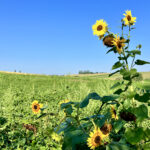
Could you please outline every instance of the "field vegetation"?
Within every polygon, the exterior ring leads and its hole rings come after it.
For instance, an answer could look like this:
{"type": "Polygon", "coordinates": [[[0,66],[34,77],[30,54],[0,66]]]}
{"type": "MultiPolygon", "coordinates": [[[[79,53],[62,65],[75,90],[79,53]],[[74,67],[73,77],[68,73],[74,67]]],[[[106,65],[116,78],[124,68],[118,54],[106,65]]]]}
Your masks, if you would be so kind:
{"type": "MultiPolygon", "coordinates": [[[[119,80],[120,80],[119,75],[115,75],[109,78],[108,74],[82,75],[58,76],[35,75],[19,73],[9,73],[1,72],[0,75],[0,149],[7,149],[11,150],[15,149],[42,150],[47,150],[62,149],[62,142],[61,135],[58,136],[53,134],[53,130],[59,123],[61,119],[65,115],[63,111],[59,109],[59,102],[66,99],[78,102],[85,98],[89,93],[94,92],[98,93],[101,96],[112,94],[114,91],[110,89],[113,84],[119,80]],[[38,118],[39,116],[33,114],[32,110],[31,105],[34,100],[38,100],[39,102],[43,104],[48,107],[43,111],[48,114],[44,117],[38,118]]],[[[90,105],[85,108],[82,113],[83,117],[86,116],[90,116],[99,110],[99,102],[95,101],[90,101],[90,105]]],[[[150,90],[150,73],[146,72],[147,73],[142,73],[144,79],[141,81],[135,82],[136,86],[142,87],[150,90]]]]}

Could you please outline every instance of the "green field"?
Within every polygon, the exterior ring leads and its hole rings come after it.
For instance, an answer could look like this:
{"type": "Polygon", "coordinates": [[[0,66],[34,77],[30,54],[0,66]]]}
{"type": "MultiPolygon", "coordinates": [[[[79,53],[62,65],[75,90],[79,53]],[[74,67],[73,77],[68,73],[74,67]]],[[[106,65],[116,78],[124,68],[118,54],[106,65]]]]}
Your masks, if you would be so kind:
{"type": "MultiPolygon", "coordinates": [[[[59,107],[59,103],[61,100],[68,99],[72,101],[80,101],[84,98],[91,92],[95,92],[102,96],[111,94],[114,92],[110,88],[117,80],[121,80],[119,75],[109,78],[107,74],[89,75],[55,76],[37,75],[33,75],[2,73],[1,71],[0,76],[0,149],[6,149],[10,150],[17,149],[25,149],[32,150],[36,149],[45,150],[49,149],[51,150],[55,149],[57,150],[61,149],[61,140],[59,143],[51,138],[52,129],[57,126],[64,114],[59,107]],[[46,113],[51,113],[43,118],[38,118],[38,116],[34,115],[31,108],[31,105],[34,100],[37,100],[48,107],[43,111],[46,113]],[[31,130],[26,129],[22,124],[31,124],[37,129],[36,134],[31,130]]],[[[135,82],[135,86],[142,87],[146,89],[150,89],[150,73],[142,73],[144,80],[139,82],[135,82]]],[[[89,115],[93,113],[99,108],[99,103],[97,102],[90,101],[90,105],[84,109],[83,115],[89,115]]]]}

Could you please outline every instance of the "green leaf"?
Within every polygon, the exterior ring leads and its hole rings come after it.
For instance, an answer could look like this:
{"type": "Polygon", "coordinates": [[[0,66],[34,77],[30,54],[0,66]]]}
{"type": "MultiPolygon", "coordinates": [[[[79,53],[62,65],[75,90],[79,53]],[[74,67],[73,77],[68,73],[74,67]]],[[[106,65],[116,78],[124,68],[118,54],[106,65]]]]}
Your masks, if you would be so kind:
{"type": "Polygon", "coordinates": [[[74,111],[73,110],[72,106],[70,106],[66,108],[65,107],[64,112],[68,115],[72,115],[70,114],[74,111]]]}
{"type": "Polygon", "coordinates": [[[145,93],[141,96],[138,94],[136,94],[134,98],[140,102],[145,102],[145,103],[149,101],[150,99],[150,93],[145,93]]]}
{"type": "Polygon", "coordinates": [[[129,52],[131,53],[135,55],[135,54],[140,55],[141,55],[141,51],[139,50],[133,50],[129,52]]]}
{"type": "Polygon", "coordinates": [[[136,96],[136,91],[128,91],[126,94],[126,98],[130,99],[134,98],[135,94],[136,96]]]}
{"type": "Polygon", "coordinates": [[[125,69],[121,69],[120,72],[121,75],[123,75],[123,79],[125,80],[129,80],[129,81],[133,78],[137,76],[137,70],[136,69],[132,69],[129,71],[125,69]]]}
{"type": "Polygon", "coordinates": [[[38,117],[36,118],[38,119],[44,117],[48,114],[47,113],[43,113],[38,117]]]}
{"type": "Polygon", "coordinates": [[[64,130],[68,128],[68,126],[69,126],[67,122],[64,122],[62,123],[54,129],[55,132],[59,134],[60,133],[64,131],[64,130]]]}
{"type": "Polygon", "coordinates": [[[111,48],[110,50],[108,50],[106,54],[109,54],[107,53],[112,52],[117,53],[116,47],[111,48]]]}
{"type": "Polygon", "coordinates": [[[150,62],[145,61],[143,60],[137,59],[135,62],[136,65],[141,65],[150,64],[150,62]]]}
{"type": "Polygon", "coordinates": [[[124,82],[123,80],[122,82],[118,82],[113,85],[110,89],[113,89],[117,87],[122,85],[124,82]]]}
{"type": "Polygon", "coordinates": [[[120,61],[119,61],[117,62],[112,66],[112,70],[119,68],[124,64],[120,63],[120,61]]]}
{"type": "Polygon", "coordinates": [[[125,137],[126,139],[130,144],[135,145],[141,141],[143,139],[144,133],[142,128],[134,128],[136,129],[127,128],[125,132],[125,137]]]}
{"type": "Polygon", "coordinates": [[[114,94],[116,94],[120,95],[123,91],[122,89],[119,89],[115,91],[114,94]]]}
{"type": "Polygon", "coordinates": [[[75,104],[73,102],[70,102],[66,103],[62,103],[61,105],[61,109],[67,108],[68,107],[72,105],[70,104],[75,104]]]}
{"type": "Polygon", "coordinates": [[[109,77],[121,71],[119,70],[118,70],[114,72],[110,74],[109,73],[109,77]]]}
{"type": "Polygon", "coordinates": [[[118,133],[124,125],[125,123],[123,121],[119,120],[118,119],[115,123],[114,121],[113,128],[114,129],[116,133],[118,133]]]}
{"type": "Polygon", "coordinates": [[[75,150],[77,145],[85,142],[86,140],[86,136],[83,132],[82,130],[75,130],[65,133],[64,140],[64,141],[66,145],[70,145],[72,148],[73,149],[75,150]]]}
{"type": "Polygon", "coordinates": [[[114,142],[110,143],[110,144],[106,146],[106,150],[131,150],[131,148],[126,144],[121,143],[117,142],[114,142]]]}
{"type": "Polygon", "coordinates": [[[119,96],[114,94],[114,95],[107,96],[103,96],[101,99],[101,101],[106,103],[107,102],[117,100],[115,99],[119,98],[119,96]]]}
{"type": "Polygon", "coordinates": [[[136,122],[141,122],[145,119],[148,118],[148,110],[147,106],[146,106],[143,104],[139,106],[140,107],[134,108],[132,109],[133,113],[134,115],[135,113],[136,118],[136,122]]]}
{"type": "Polygon", "coordinates": [[[100,119],[104,117],[104,115],[92,115],[92,116],[81,119],[82,120],[86,120],[86,121],[91,119],[92,118],[99,118],[100,119]]]}
{"type": "Polygon", "coordinates": [[[126,52],[135,56],[137,53],[137,55],[141,55],[141,51],[139,50],[133,50],[131,51],[126,51],[126,52]]]}
{"type": "Polygon", "coordinates": [[[110,118],[111,114],[111,112],[109,110],[104,116],[103,118],[99,119],[95,119],[94,121],[97,126],[101,128],[104,124],[106,121],[107,120],[110,118]]]}
{"type": "Polygon", "coordinates": [[[82,108],[86,107],[89,103],[90,98],[91,99],[96,100],[101,100],[101,97],[96,93],[91,93],[83,100],[82,100],[79,107],[82,108]]]}

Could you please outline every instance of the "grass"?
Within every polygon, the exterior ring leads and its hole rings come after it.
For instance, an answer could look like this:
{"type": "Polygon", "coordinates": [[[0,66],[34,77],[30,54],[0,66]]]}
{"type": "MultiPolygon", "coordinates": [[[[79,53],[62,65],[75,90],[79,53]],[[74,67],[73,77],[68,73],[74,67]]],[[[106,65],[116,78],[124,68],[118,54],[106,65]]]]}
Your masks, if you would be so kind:
{"type": "MultiPolygon", "coordinates": [[[[59,110],[59,106],[58,104],[61,100],[68,99],[72,101],[80,101],[86,97],[90,92],[97,92],[100,96],[112,94],[114,92],[110,88],[120,77],[118,74],[108,79],[108,74],[84,75],[60,76],[48,76],[44,75],[24,74],[20,74],[0,72],[0,133],[0,149],[35,149],[42,149],[40,150],[49,149],[61,149],[61,144],[51,139],[51,133],[53,128],[58,124],[60,119],[64,116],[63,112],[59,110]],[[45,118],[39,119],[32,113],[31,105],[33,100],[37,100],[47,106],[46,112],[55,114],[51,116],[46,116],[45,118]],[[23,126],[23,124],[30,124],[34,125],[37,129],[37,133],[35,136],[33,132],[26,130],[23,126]]],[[[90,115],[99,108],[100,103],[96,101],[90,101],[90,105],[84,109],[83,115],[90,115]]],[[[150,73],[143,73],[144,81],[136,83],[137,86],[144,87],[147,89],[150,89],[150,73]]]]}

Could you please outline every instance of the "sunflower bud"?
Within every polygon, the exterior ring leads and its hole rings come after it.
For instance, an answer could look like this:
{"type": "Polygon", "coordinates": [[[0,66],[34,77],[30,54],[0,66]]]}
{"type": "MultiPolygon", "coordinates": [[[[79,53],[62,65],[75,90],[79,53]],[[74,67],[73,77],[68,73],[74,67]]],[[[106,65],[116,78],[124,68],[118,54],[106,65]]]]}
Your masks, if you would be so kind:
{"type": "Polygon", "coordinates": [[[114,36],[112,34],[110,35],[105,36],[103,40],[103,44],[108,47],[113,47],[113,42],[112,42],[114,38],[114,36]]]}

